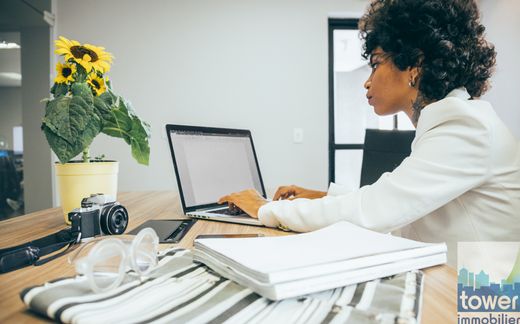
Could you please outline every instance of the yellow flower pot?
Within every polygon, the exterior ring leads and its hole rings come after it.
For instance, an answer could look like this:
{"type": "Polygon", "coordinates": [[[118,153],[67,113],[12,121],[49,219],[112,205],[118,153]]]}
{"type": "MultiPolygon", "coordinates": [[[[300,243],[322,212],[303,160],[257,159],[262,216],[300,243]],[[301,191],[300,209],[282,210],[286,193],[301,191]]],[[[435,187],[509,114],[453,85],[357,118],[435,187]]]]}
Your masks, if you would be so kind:
{"type": "Polygon", "coordinates": [[[71,162],[64,164],[56,163],[56,173],[61,204],[66,224],[70,224],[67,216],[70,211],[81,206],[81,200],[95,193],[100,193],[112,195],[115,199],[117,196],[117,176],[119,167],[119,163],[115,161],[108,162],[92,162],[88,163],[78,162],[71,162]]]}

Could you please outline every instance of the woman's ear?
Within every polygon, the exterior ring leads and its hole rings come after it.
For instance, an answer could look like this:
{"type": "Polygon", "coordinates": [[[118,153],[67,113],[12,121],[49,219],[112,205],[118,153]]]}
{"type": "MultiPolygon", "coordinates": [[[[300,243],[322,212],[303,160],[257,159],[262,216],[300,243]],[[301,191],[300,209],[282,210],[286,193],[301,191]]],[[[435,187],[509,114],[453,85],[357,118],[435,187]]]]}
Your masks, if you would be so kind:
{"type": "Polygon", "coordinates": [[[420,67],[409,67],[408,69],[409,79],[409,83],[414,86],[419,82],[419,80],[421,69],[420,67]]]}

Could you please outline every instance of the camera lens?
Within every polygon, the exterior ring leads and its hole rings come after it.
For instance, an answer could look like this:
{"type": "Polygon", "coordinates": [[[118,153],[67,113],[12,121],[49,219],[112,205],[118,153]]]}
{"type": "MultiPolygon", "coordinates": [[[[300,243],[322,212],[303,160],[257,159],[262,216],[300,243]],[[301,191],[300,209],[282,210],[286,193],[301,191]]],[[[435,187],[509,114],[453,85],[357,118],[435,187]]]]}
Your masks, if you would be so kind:
{"type": "Polygon", "coordinates": [[[125,207],[115,204],[104,209],[100,215],[100,219],[101,229],[104,234],[111,235],[123,234],[127,227],[128,223],[128,213],[125,207]]]}

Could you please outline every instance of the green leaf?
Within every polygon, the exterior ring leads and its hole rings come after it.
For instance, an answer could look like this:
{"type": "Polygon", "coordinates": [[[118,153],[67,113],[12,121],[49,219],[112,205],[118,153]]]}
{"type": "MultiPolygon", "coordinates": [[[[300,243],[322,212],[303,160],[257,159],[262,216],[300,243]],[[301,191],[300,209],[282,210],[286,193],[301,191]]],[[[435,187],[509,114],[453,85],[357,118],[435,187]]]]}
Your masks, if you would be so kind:
{"type": "Polygon", "coordinates": [[[132,138],[131,146],[132,156],[136,159],[138,163],[145,165],[149,165],[149,159],[150,149],[149,145],[148,140],[144,141],[140,141],[136,139],[132,138]]]}
{"type": "Polygon", "coordinates": [[[66,163],[75,156],[71,153],[79,150],[77,147],[69,143],[62,138],[58,136],[46,125],[43,123],[41,128],[44,133],[49,144],[54,153],[56,154],[61,163],[66,163]]]}
{"type": "Polygon", "coordinates": [[[53,93],[55,97],[58,97],[66,95],[69,89],[68,85],[65,83],[55,83],[54,93],[53,93]]]}
{"type": "Polygon", "coordinates": [[[42,121],[59,136],[70,142],[74,141],[78,131],[80,132],[85,128],[89,118],[91,118],[92,108],[80,97],[77,96],[73,97],[60,97],[50,101],[47,104],[46,113],[42,121]]]}
{"type": "Polygon", "coordinates": [[[104,119],[102,132],[110,136],[121,138],[123,138],[127,144],[131,145],[132,156],[140,163],[148,166],[150,150],[148,140],[150,136],[148,124],[141,122],[141,120],[128,109],[128,103],[124,101],[120,96],[115,104],[112,108],[110,118],[104,119]]]}
{"type": "Polygon", "coordinates": [[[127,144],[130,144],[130,140],[131,136],[126,132],[116,127],[109,126],[105,126],[101,131],[107,135],[118,138],[123,138],[127,144]]]}
{"type": "Polygon", "coordinates": [[[123,138],[130,145],[130,135],[127,133],[131,130],[132,124],[131,117],[123,101],[119,96],[116,101],[116,105],[112,108],[111,112],[111,116],[105,120],[103,132],[111,136],[123,138]]]}
{"type": "Polygon", "coordinates": [[[68,97],[64,96],[47,101],[45,116],[42,121],[42,128],[51,147],[58,157],[61,163],[65,163],[80,153],[91,144],[94,138],[98,135],[101,130],[101,120],[95,112],[95,109],[79,96],[68,97]]]}
{"type": "Polygon", "coordinates": [[[111,110],[109,105],[101,98],[96,96],[97,97],[93,97],[93,106],[95,110],[95,112],[99,117],[102,120],[109,119],[111,114],[111,110]]]}
{"type": "MultiPolygon", "coordinates": [[[[76,66],[76,81],[81,83],[86,81],[88,73],[82,65],[78,63],[74,63],[76,66]]],[[[76,62],[72,59],[70,59],[69,62],[71,63],[76,62]]]]}
{"type": "Polygon", "coordinates": [[[93,105],[94,95],[93,97],[92,91],[88,85],[88,84],[84,82],[82,83],[74,83],[71,87],[71,91],[73,95],[74,96],[78,96],[82,98],[87,104],[92,105],[93,105]]]}
{"type": "Polygon", "coordinates": [[[131,116],[129,115],[127,110],[121,109],[114,109],[116,110],[112,110],[112,112],[115,118],[117,128],[118,128],[126,132],[130,131],[132,127],[132,123],[131,116]]]}
{"type": "Polygon", "coordinates": [[[149,161],[149,157],[150,151],[149,144],[148,140],[150,136],[149,133],[148,125],[141,122],[135,115],[132,120],[132,130],[131,132],[132,136],[132,140],[131,144],[133,157],[140,163],[143,164],[148,165],[149,161]]]}
{"type": "Polygon", "coordinates": [[[117,96],[109,89],[106,90],[108,91],[103,92],[99,97],[109,106],[115,105],[117,100],[117,96]]]}

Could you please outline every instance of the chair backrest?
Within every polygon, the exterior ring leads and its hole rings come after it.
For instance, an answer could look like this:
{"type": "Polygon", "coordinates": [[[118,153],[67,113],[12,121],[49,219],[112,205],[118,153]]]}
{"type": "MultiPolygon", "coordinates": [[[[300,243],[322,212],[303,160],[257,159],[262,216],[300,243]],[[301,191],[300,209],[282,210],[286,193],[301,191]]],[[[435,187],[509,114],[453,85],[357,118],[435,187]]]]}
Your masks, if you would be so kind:
{"type": "Polygon", "coordinates": [[[14,156],[13,151],[7,150],[0,150],[0,208],[6,207],[6,198],[9,198],[17,200],[19,196],[21,191],[20,180],[16,171],[14,160],[14,156]]]}
{"type": "Polygon", "coordinates": [[[366,129],[365,140],[364,144],[360,186],[369,185],[377,181],[383,173],[393,171],[411,152],[411,144],[415,136],[415,131],[384,130],[372,129],[366,129]]]}

